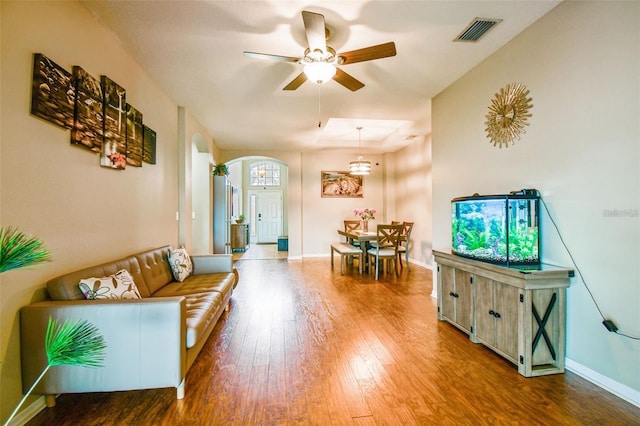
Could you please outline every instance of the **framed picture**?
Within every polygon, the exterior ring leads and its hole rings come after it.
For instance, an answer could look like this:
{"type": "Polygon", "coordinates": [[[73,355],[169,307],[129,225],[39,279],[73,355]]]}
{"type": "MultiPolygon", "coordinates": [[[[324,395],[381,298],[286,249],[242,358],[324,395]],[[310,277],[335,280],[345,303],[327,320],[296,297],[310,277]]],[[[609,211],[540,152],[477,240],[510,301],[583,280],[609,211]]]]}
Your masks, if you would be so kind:
{"type": "Polygon", "coordinates": [[[101,151],[103,139],[103,94],[100,82],[79,66],[73,66],[73,75],[75,82],[77,103],[76,101],[73,126],[71,130],[71,144],[84,148],[97,153],[101,151]]]}
{"type": "Polygon", "coordinates": [[[156,132],[143,124],[143,161],[149,164],[156,164],[156,132]]]}
{"type": "Polygon", "coordinates": [[[138,167],[142,167],[143,149],[143,114],[131,105],[127,104],[126,123],[126,160],[128,165],[138,167]]]}
{"type": "Polygon", "coordinates": [[[337,197],[363,198],[363,177],[349,174],[347,171],[321,171],[321,194],[322,198],[337,197]]]}
{"type": "Polygon", "coordinates": [[[126,108],[125,89],[114,82],[106,76],[102,76],[101,80],[104,97],[104,137],[100,162],[101,166],[116,169],[125,169],[126,165],[126,108]]]}
{"type": "Polygon", "coordinates": [[[66,129],[71,129],[74,121],[74,109],[76,97],[76,89],[72,74],[61,67],[44,55],[37,52],[34,56],[32,87],[31,114],[44,119],[49,122],[66,129]]]}

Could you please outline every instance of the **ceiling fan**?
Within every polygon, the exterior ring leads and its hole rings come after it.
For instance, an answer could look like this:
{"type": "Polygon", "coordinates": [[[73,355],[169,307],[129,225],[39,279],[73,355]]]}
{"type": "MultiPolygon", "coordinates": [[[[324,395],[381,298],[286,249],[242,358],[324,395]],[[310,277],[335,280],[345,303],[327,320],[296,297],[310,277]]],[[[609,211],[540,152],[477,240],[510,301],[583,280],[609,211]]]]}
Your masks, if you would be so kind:
{"type": "Polygon", "coordinates": [[[302,85],[305,81],[310,80],[318,84],[322,84],[332,79],[353,92],[364,87],[363,83],[337,67],[339,65],[345,65],[388,57],[396,55],[395,43],[391,42],[337,54],[334,49],[326,44],[329,33],[325,25],[324,15],[302,10],[302,14],[308,45],[302,58],[251,52],[245,51],[244,55],[248,57],[297,63],[304,66],[303,71],[282,89],[285,90],[295,90],[302,85]]]}

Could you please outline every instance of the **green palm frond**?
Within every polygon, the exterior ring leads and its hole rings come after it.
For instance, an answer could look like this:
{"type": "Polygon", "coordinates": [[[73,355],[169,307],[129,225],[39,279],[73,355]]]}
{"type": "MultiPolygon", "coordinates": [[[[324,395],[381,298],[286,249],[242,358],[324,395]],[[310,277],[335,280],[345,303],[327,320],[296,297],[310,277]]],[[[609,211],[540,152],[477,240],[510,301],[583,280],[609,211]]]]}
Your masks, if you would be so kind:
{"type": "Polygon", "coordinates": [[[8,426],[33,390],[51,367],[61,365],[70,365],[86,367],[101,367],[104,360],[104,355],[106,344],[97,327],[85,320],[73,321],[67,320],[61,325],[54,319],[49,317],[45,338],[45,350],[47,355],[48,363],[17,405],[3,426],[8,426]]]}
{"type": "Polygon", "coordinates": [[[51,260],[49,252],[41,241],[36,238],[27,235],[19,231],[13,227],[4,227],[0,229],[0,273],[13,269],[17,269],[42,263],[47,262],[51,260]]]}
{"type": "Polygon", "coordinates": [[[67,320],[60,326],[56,320],[50,318],[47,328],[45,342],[45,348],[49,364],[49,366],[64,365],[72,365],[88,367],[101,367],[104,359],[104,352],[106,344],[97,327],[87,321],[73,321],[67,320]]]}

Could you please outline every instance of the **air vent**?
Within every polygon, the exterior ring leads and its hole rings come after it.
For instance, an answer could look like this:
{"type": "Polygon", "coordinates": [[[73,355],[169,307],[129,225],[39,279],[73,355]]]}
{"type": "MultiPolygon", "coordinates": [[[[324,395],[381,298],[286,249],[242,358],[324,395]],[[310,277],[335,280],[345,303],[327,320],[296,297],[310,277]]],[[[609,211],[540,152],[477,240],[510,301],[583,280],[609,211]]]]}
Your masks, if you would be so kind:
{"type": "Polygon", "coordinates": [[[502,22],[502,19],[476,18],[453,40],[459,42],[476,42],[480,39],[490,30],[498,23],[502,22]]]}

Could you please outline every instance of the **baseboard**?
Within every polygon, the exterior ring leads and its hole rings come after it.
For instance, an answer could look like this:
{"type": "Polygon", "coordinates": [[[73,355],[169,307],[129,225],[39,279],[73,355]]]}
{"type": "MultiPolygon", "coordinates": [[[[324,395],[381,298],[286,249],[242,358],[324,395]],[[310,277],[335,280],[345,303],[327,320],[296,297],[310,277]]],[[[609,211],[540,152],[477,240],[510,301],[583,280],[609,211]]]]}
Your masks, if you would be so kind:
{"type": "Polygon", "coordinates": [[[596,385],[602,388],[626,401],[640,408],[640,391],[631,388],[623,384],[609,378],[591,369],[568,358],[565,358],[565,368],[570,371],[582,377],[596,385]]]}
{"type": "Polygon", "coordinates": [[[427,264],[416,260],[411,258],[409,258],[409,262],[413,265],[417,265],[429,270],[433,270],[433,264],[427,264]]]}
{"type": "Polygon", "coordinates": [[[305,254],[300,258],[320,258],[325,257],[323,258],[328,258],[332,255],[329,253],[317,253],[315,254],[305,254]]]}
{"type": "Polygon", "coordinates": [[[31,420],[44,409],[46,409],[46,404],[44,395],[37,398],[37,399],[27,406],[16,415],[12,421],[12,426],[22,426],[26,424],[31,420]]]}
{"type": "MultiPolygon", "coordinates": [[[[327,258],[331,257],[331,253],[317,253],[313,254],[305,254],[302,256],[298,256],[294,257],[289,255],[288,259],[294,259],[299,260],[305,258],[327,258]]],[[[409,257],[409,262],[413,265],[417,265],[429,270],[433,270],[433,264],[427,264],[416,260],[409,257]]],[[[403,261],[404,263],[404,256],[403,261]]]]}

